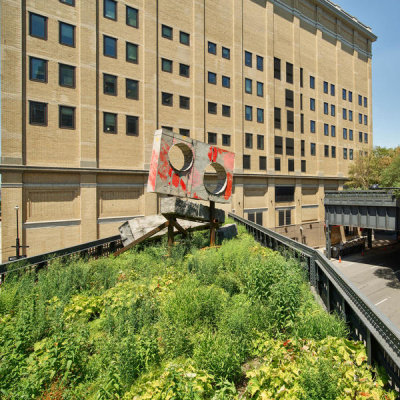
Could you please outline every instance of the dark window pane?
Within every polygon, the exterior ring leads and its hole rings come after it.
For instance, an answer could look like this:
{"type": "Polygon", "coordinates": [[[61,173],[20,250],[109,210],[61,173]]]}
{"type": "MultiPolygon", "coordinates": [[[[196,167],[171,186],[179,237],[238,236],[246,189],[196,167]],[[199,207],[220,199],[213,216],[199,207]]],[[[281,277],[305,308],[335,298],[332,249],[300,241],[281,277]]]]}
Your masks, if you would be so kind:
{"type": "Polygon", "coordinates": [[[281,127],[281,109],[275,107],[274,110],[274,125],[275,129],[280,129],[281,127]]]}
{"type": "Polygon", "coordinates": [[[107,18],[111,19],[116,20],[117,16],[116,3],[116,1],[112,0],[104,0],[104,17],[107,18]]]}
{"type": "Polygon", "coordinates": [[[286,138],[286,155],[290,155],[293,156],[294,154],[294,139],[292,138],[286,138]]]}
{"type": "Polygon", "coordinates": [[[263,71],[263,64],[264,58],[262,56],[258,56],[257,54],[257,69],[261,71],[263,71]]]}
{"type": "Polygon", "coordinates": [[[293,186],[276,186],[275,189],[275,201],[278,202],[293,202],[294,200],[295,187],[293,186]]]}
{"type": "Polygon", "coordinates": [[[245,65],[249,67],[252,67],[252,53],[247,51],[245,51],[245,65]]]}
{"type": "Polygon", "coordinates": [[[351,95],[353,95],[351,91],[349,91],[348,94],[348,98],[349,102],[352,102],[353,96],[351,95]]]}
{"type": "Polygon", "coordinates": [[[74,6],[75,4],[75,0],[60,0],[60,2],[68,5],[74,6]]]}
{"type": "Polygon", "coordinates": [[[172,39],[173,37],[173,29],[171,27],[164,25],[162,25],[162,37],[173,40],[172,39]]]}
{"type": "Polygon", "coordinates": [[[288,107],[293,108],[294,106],[294,92],[292,90],[286,89],[285,90],[285,105],[288,107]]]}
{"type": "Polygon", "coordinates": [[[212,42],[209,41],[208,44],[208,51],[210,54],[214,54],[215,56],[216,52],[216,44],[212,42]]]}
{"type": "Polygon", "coordinates": [[[138,61],[138,46],[135,44],[127,42],[126,45],[126,61],[134,63],[137,63],[138,61]]]}
{"type": "Polygon", "coordinates": [[[262,150],[264,150],[264,136],[262,135],[257,135],[257,149],[262,150]]]}
{"type": "Polygon", "coordinates": [[[247,78],[245,78],[245,92],[249,94],[253,93],[252,92],[252,80],[247,78]]]}
{"type": "Polygon", "coordinates": [[[173,64],[172,60],[170,60],[162,58],[161,66],[163,71],[167,72],[172,73],[173,69],[172,71],[173,64]]]}
{"type": "Polygon", "coordinates": [[[126,97],[130,99],[136,99],[136,101],[139,97],[139,83],[137,80],[127,79],[126,80],[126,97]]]}
{"type": "Polygon", "coordinates": [[[310,131],[311,133],[315,133],[316,131],[316,124],[314,120],[311,120],[310,123],[310,131]]]}
{"type": "Polygon", "coordinates": [[[335,85],[333,84],[331,84],[330,88],[331,88],[330,92],[331,90],[331,95],[334,96],[335,96],[335,85]]]}
{"type": "Polygon", "coordinates": [[[75,87],[75,68],[76,67],[63,64],[59,64],[59,84],[62,86],[71,87],[75,87]]]}
{"type": "Polygon", "coordinates": [[[103,46],[103,53],[105,56],[114,57],[114,58],[117,57],[117,39],[111,37],[105,36],[104,35],[103,46]]]}
{"type": "Polygon", "coordinates": [[[59,108],[59,127],[62,128],[75,129],[75,107],[61,106],[59,108]]]}
{"type": "Polygon", "coordinates": [[[262,170],[266,170],[266,157],[264,156],[260,156],[259,159],[259,169],[262,170]]]}
{"type": "Polygon", "coordinates": [[[230,49],[225,47],[222,47],[222,57],[226,59],[230,59],[230,49]]]}
{"type": "Polygon", "coordinates": [[[248,217],[247,219],[251,222],[255,222],[255,214],[253,213],[248,213],[247,217],[248,217]]]}
{"type": "Polygon", "coordinates": [[[75,41],[74,37],[75,27],[72,25],[61,22],[59,24],[60,33],[59,31],[59,39],[60,43],[66,45],[70,46],[74,46],[75,45],[75,41]]]}
{"type": "Polygon", "coordinates": [[[263,215],[262,212],[257,212],[256,215],[256,223],[259,225],[263,225],[263,217],[262,219],[263,215]]]}
{"type": "Polygon", "coordinates": [[[290,110],[287,110],[287,130],[291,132],[294,132],[294,112],[290,110]]]}
{"type": "Polygon", "coordinates": [[[301,160],[301,172],[306,172],[306,160],[301,160]]]}
{"type": "Polygon", "coordinates": [[[222,86],[228,88],[230,88],[230,78],[226,76],[222,76],[222,86]]]}
{"type": "Polygon", "coordinates": [[[264,86],[262,82],[257,82],[257,96],[263,97],[264,93],[264,86]]]}
{"type": "Polygon", "coordinates": [[[115,95],[117,95],[117,77],[113,75],[107,74],[103,74],[103,88],[104,94],[115,95]]]}
{"type": "Polygon", "coordinates": [[[139,132],[138,128],[138,124],[139,118],[135,116],[126,116],[126,133],[127,135],[131,135],[138,136],[139,132]]]}
{"type": "Polygon", "coordinates": [[[262,123],[264,123],[264,109],[258,108],[257,109],[257,122],[262,123]]]}
{"type": "Polygon", "coordinates": [[[286,81],[289,83],[293,83],[293,64],[287,62],[286,65],[286,81]]]}
{"type": "Polygon", "coordinates": [[[280,80],[281,78],[281,61],[280,59],[275,57],[274,60],[274,78],[280,80]]]}
{"type": "Polygon", "coordinates": [[[222,105],[222,115],[226,117],[230,117],[231,115],[231,107],[227,105],[222,105]]]}
{"type": "Polygon", "coordinates": [[[185,77],[189,77],[190,73],[190,69],[189,65],[181,64],[179,66],[179,73],[180,75],[185,77]]]}
{"type": "Polygon", "coordinates": [[[190,137],[190,130],[188,129],[180,128],[179,130],[179,134],[183,136],[190,137]]]}
{"type": "Polygon", "coordinates": [[[274,164],[275,170],[276,171],[280,171],[281,169],[281,162],[280,158],[275,158],[274,164]]]}
{"type": "Polygon", "coordinates": [[[250,106],[246,105],[245,108],[245,120],[252,121],[252,106],[250,106]]]}
{"type": "Polygon", "coordinates": [[[43,125],[47,125],[47,103],[36,102],[30,101],[29,103],[30,107],[29,114],[29,120],[30,124],[43,125]]]}
{"type": "Polygon", "coordinates": [[[216,133],[208,132],[208,144],[217,144],[217,135],[216,133]]]}
{"type": "Polygon", "coordinates": [[[250,155],[243,155],[243,169],[250,169],[251,167],[251,162],[250,155]]]}
{"type": "Polygon", "coordinates": [[[317,155],[316,154],[316,144],[314,143],[310,143],[310,154],[313,156],[317,155]]]}
{"type": "Polygon", "coordinates": [[[189,46],[190,44],[190,36],[189,34],[182,31],[180,31],[180,43],[184,44],[189,46]]]}
{"type": "Polygon", "coordinates": [[[328,145],[324,145],[324,155],[325,157],[329,157],[329,147],[328,145]]]}
{"type": "Polygon", "coordinates": [[[208,102],[208,113],[212,114],[216,114],[217,112],[217,104],[213,102],[208,102]]]}
{"type": "Polygon", "coordinates": [[[278,225],[280,226],[284,226],[285,224],[285,215],[284,210],[279,210],[278,215],[278,225]]]}
{"type": "Polygon", "coordinates": [[[180,97],[180,108],[185,109],[190,109],[190,99],[189,97],[181,96],[180,97]]]}
{"type": "Polygon", "coordinates": [[[294,160],[292,159],[288,159],[288,171],[290,172],[294,172],[294,160]]]}
{"type": "Polygon", "coordinates": [[[252,148],[253,146],[253,135],[250,133],[245,133],[245,147],[248,148],[252,148]]]}
{"type": "Polygon", "coordinates": [[[29,30],[30,35],[38,38],[47,39],[47,17],[32,13],[29,14],[30,19],[30,23],[29,30]]]}
{"type": "Polygon", "coordinates": [[[303,135],[304,131],[304,114],[302,114],[300,115],[301,119],[300,121],[301,123],[301,132],[303,135]]]}
{"type": "Polygon", "coordinates": [[[212,84],[216,84],[216,74],[212,72],[208,72],[208,83],[212,84]]]}
{"type": "Polygon", "coordinates": [[[133,27],[138,28],[138,10],[134,8],[127,6],[126,7],[126,24],[133,27]]]}
{"type": "Polygon", "coordinates": [[[275,154],[283,154],[283,138],[280,136],[275,136],[274,141],[274,145],[275,151],[274,149],[275,154]]]}
{"type": "Polygon", "coordinates": [[[33,57],[30,57],[30,79],[33,80],[43,82],[47,82],[47,60],[45,60],[33,57]]]}
{"type": "Polygon", "coordinates": [[[300,68],[300,87],[303,87],[304,83],[303,80],[304,82],[304,73],[303,68],[300,68]]]}
{"type": "Polygon", "coordinates": [[[163,92],[162,93],[162,104],[168,106],[172,106],[173,104],[173,95],[169,93],[163,92]]]}
{"type": "Polygon", "coordinates": [[[304,157],[305,155],[305,141],[303,140],[301,140],[301,157],[304,157]]]}
{"type": "Polygon", "coordinates": [[[314,89],[315,87],[315,78],[314,76],[310,76],[310,88],[314,89]]]}
{"type": "Polygon", "coordinates": [[[104,132],[109,133],[116,133],[117,131],[117,124],[116,126],[117,118],[117,114],[105,112],[103,113],[104,121],[104,129],[103,127],[104,132]]]}
{"type": "Polygon", "coordinates": [[[226,146],[230,146],[231,144],[231,136],[229,135],[223,134],[222,137],[222,145],[226,146]]]}
{"type": "Polygon", "coordinates": [[[285,224],[287,225],[291,225],[291,210],[285,210],[285,224]]]}
{"type": "Polygon", "coordinates": [[[331,154],[332,158],[336,158],[336,148],[335,146],[331,146],[331,154]]]}

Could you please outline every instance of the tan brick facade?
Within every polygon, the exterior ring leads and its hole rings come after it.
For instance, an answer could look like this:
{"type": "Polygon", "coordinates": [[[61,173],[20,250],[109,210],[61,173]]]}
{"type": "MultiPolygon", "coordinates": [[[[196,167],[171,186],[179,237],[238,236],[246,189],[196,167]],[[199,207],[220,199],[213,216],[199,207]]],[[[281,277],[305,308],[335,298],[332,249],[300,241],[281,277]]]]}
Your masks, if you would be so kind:
{"type": "Polygon", "coordinates": [[[154,131],[162,126],[188,130],[191,137],[204,141],[216,138],[217,144],[236,153],[235,186],[232,203],[224,208],[258,221],[311,245],[321,242],[324,190],[343,187],[351,157],[372,149],[371,46],[376,38],[369,29],[326,0],[119,0],[115,2],[108,0],[3,0],[1,4],[2,28],[2,239],[3,261],[13,254],[16,231],[14,206],[20,206],[22,243],[30,246],[26,253],[32,255],[116,234],[118,225],[127,218],[158,212],[157,196],[145,192],[154,131]],[[276,187],[292,187],[289,198],[282,197],[276,202],[276,187]],[[163,105],[163,93],[172,94],[172,104],[163,105]],[[74,79],[63,70],[63,66],[74,71],[74,79]],[[280,122],[276,117],[275,108],[280,108],[280,122]],[[139,90],[129,90],[137,84],[139,90]]]}

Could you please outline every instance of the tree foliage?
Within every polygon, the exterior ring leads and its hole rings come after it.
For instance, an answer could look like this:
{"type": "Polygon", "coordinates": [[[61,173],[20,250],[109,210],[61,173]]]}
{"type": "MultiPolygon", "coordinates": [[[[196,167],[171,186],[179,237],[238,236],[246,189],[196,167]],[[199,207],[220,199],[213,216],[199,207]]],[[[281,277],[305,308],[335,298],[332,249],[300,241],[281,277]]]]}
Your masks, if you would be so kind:
{"type": "Polygon", "coordinates": [[[356,189],[367,189],[374,185],[378,185],[382,187],[400,187],[400,146],[393,148],[376,147],[373,151],[367,154],[358,156],[353,164],[349,167],[349,176],[350,180],[347,184],[348,187],[356,189]]]}

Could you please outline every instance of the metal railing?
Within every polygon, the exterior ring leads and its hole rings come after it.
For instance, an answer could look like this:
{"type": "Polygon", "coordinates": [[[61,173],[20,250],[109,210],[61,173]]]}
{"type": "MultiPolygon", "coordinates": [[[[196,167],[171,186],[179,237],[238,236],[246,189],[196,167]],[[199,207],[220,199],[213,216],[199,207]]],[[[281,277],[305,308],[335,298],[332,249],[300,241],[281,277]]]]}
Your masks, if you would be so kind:
{"type": "Polygon", "coordinates": [[[21,270],[31,269],[38,270],[48,265],[50,261],[58,258],[67,257],[75,255],[79,255],[81,257],[88,257],[97,258],[103,256],[107,256],[114,253],[117,250],[123,247],[120,235],[117,235],[109,237],[73,246],[50,252],[26,258],[22,258],[18,260],[0,264],[0,283],[4,281],[5,276],[9,273],[21,270]]]}
{"type": "Polygon", "coordinates": [[[237,222],[243,224],[259,243],[265,246],[279,251],[288,250],[293,251],[296,256],[306,261],[308,276],[311,284],[329,312],[336,312],[344,318],[349,327],[351,336],[356,340],[363,341],[366,346],[369,364],[375,363],[385,368],[389,378],[389,382],[392,388],[399,392],[400,388],[400,332],[387,317],[380,312],[322,253],[310,247],[286,237],[229,212],[228,216],[237,222]]]}

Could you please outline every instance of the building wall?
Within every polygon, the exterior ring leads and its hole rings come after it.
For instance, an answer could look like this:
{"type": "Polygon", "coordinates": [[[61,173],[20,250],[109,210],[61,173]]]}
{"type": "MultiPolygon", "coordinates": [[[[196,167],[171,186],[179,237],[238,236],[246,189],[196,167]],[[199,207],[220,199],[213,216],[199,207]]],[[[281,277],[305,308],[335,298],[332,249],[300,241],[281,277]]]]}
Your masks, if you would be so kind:
{"type": "Polygon", "coordinates": [[[156,213],[158,201],[154,194],[145,194],[154,131],[162,126],[190,130],[190,137],[208,142],[210,133],[216,133],[217,145],[236,153],[235,187],[231,205],[222,207],[250,218],[262,218],[262,224],[315,246],[318,240],[317,227],[323,220],[323,193],[325,188],[340,188],[345,180],[350,162],[350,148],[354,157],[372,149],[371,48],[374,37],[366,28],[322,0],[229,0],[222,2],[207,0],[118,0],[116,20],[104,17],[104,1],[76,0],[73,7],[60,1],[2,0],[2,171],[3,213],[2,239],[3,261],[13,254],[16,232],[14,206],[20,206],[20,230],[23,244],[29,245],[26,254],[31,255],[115,234],[122,221],[135,216],[156,213]],[[47,60],[47,78],[45,83],[30,79],[29,56],[47,60]],[[47,102],[47,120],[45,126],[30,124],[30,101],[47,102]],[[30,35],[30,12],[47,17],[47,40],[30,35]],[[59,128],[59,105],[75,107],[75,129],[59,128]],[[59,85],[59,63],[75,66],[75,86],[71,88],[59,85]],[[73,47],[59,44],[59,22],[75,25],[75,42],[73,47]],[[294,186],[294,199],[288,203],[276,202],[275,191],[276,186],[294,186]],[[104,35],[117,39],[117,56],[113,58],[103,55],[104,35]],[[117,76],[116,95],[104,94],[104,73],[117,76]],[[115,133],[104,132],[104,112],[117,114],[117,128],[115,133]],[[138,99],[126,97],[126,78],[139,81],[138,99]],[[126,25],[126,6],[138,9],[138,28],[126,25]],[[126,135],[126,116],[138,116],[138,135],[126,135]],[[126,61],[126,42],[138,45],[138,59],[136,63],[126,61]],[[281,210],[290,210],[290,225],[278,228],[281,210]],[[162,92],[173,94],[173,105],[167,106],[162,104],[162,92]],[[274,78],[274,57],[281,59],[280,79],[274,78]],[[162,24],[173,28],[172,40],[162,36],[162,24]],[[180,43],[180,30],[190,34],[190,46],[180,43]],[[172,61],[172,73],[162,71],[162,58],[172,61]],[[179,95],[190,98],[190,109],[180,108],[179,95]],[[275,126],[274,107],[281,109],[281,127],[275,126]],[[287,129],[287,111],[293,112],[294,130],[287,129]],[[180,64],[190,65],[189,77],[180,76],[180,64]],[[293,84],[287,80],[287,63],[293,64],[293,84]],[[275,137],[282,137],[282,155],[275,148],[275,137]],[[353,111],[353,121],[343,118],[343,108],[353,111]],[[293,106],[286,102],[286,90],[293,91],[293,106]],[[252,106],[252,120],[245,119],[245,106],[252,106]],[[209,102],[218,104],[216,115],[208,112],[209,102]],[[216,73],[216,85],[208,82],[208,72],[216,73]],[[252,53],[252,66],[246,65],[245,52],[252,53]],[[222,105],[230,106],[230,116],[222,116],[222,105]],[[246,92],[246,78],[252,80],[252,93],[246,92]],[[230,87],[222,87],[222,76],[230,78],[230,87]],[[223,46],[231,51],[229,59],[222,57],[223,46]],[[262,96],[257,95],[257,82],[264,84],[262,96]],[[266,170],[260,169],[260,157],[266,157],[266,170]],[[209,42],[216,44],[216,54],[209,53],[209,42]],[[263,121],[257,121],[257,109],[263,110],[263,121]],[[250,156],[250,166],[243,165],[243,156],[250,156]],[[263,59],[263,68],[257,68],[257,55],[263,59]],[[230,143],[223,144],[221,135],[228,135],[230,143]],[[258,147],[257,136],[263,137],[264,145],[258,147]],[[314,78],[316,87],[310,88],[310,76],[314,78]],[[324,123],[329,125],[328,137],[324,133],[324,123]],[[311,121],[315,121],[315,133],[310,131],[311,121]],[[252,146],[246,138],[246,134],[252,134],[252,146]],[[281,170],[275,168],[276,159],[280,160],[281,170]],[[310,99],[314,99],[315,110],[310,109],[310,99]],[[328,116],[324,112],[324,103],[328,103],[328,116]],[[350,90],[353,95],[352,103],[347,99],[350,90]],[[328,83],[328,93],[324,93],[324,82],[328,83]],[[347,139],[343,139],[343,128],[347,129],[347,139]],[[346,89],[346,100],[342,98],[342,89],[346,89]],[[358,104],[358,95],[362,95],[362,105],[358,104]],[[335,115],[331,115],[331,106],[335,106],[335,115]],[[349,140],[350,128],[353,132],[353,140],[349,140]],[[315,147],[315,155],[311,154],[311,144],[315,147]],[[332,157],[332,147],[336,148],[336,156],[332,157]],[[294,171],[288,170],[293,159],[294,171]],[[293,138],[293,155],[289,147],[293,138]],[[331,96],[331,84],[336,92],[331,96]],[[335,126],[335,137],[330,127],[335,126]],[[328,145],[328,156],[323,155],[328,145]]]}

